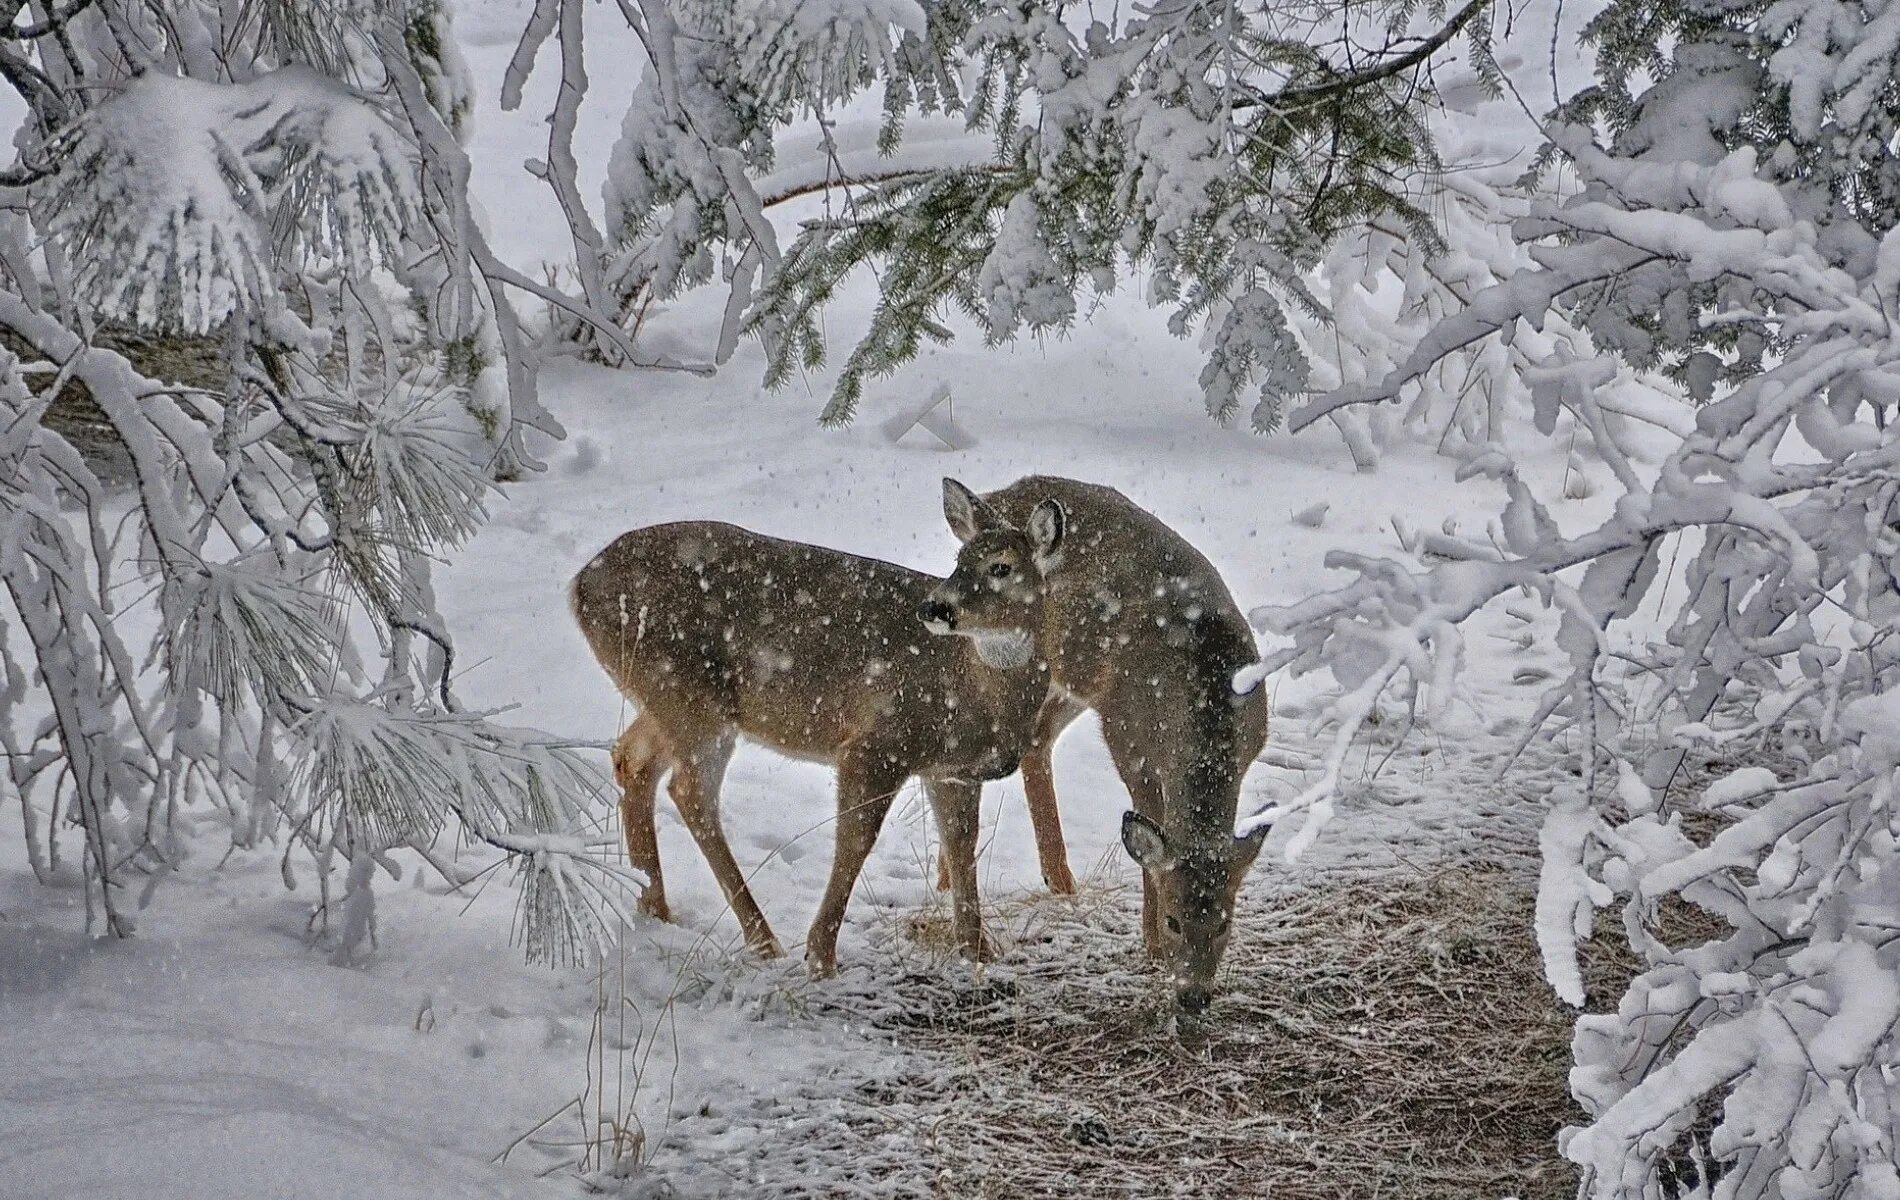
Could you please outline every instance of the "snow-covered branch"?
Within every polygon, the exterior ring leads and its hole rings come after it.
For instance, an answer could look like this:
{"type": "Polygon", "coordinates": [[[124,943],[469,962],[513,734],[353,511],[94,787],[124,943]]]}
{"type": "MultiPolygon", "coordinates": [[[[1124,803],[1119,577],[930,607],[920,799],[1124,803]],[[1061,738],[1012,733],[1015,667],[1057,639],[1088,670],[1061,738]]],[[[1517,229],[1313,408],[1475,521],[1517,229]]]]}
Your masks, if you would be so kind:
{"type": "Polygon", "coordinates": [[[1344,693],[1326,713],[1335,739],[1320,780],[1273,813],[1308,810],[1295,850],[1309,843],[1344,780],[1344,750],[1384,695],[1397,689],[1424,723],[1459,684],[1462,623],[1509,592],[1528,594],[1558,612],[1556,644],[1571,666],[1536,702],[1535,723],[1574,731],[1580,786],[1555,797],[1545,826],[1537,937],[1553,987],[1572,1004],[1586,1000],[1579,956],[1601,910],[1621,904],[1623,931],[1645,966],[1615,1010],[1579,1018],[1572,1085],[1590,1120],[1562,1140],[1592,1198],[1882,1196],[1900,1191],[1892,1111],[1900,962],[1893,912],[1900,733],[1894,629],[1900,616],[1900,434],[1891,418],[1900,397],[1900,256],[1891,144],[1861,132],[1890,126],[1859,81],[1890,70],[1893,44],[1861,10],[1827,4],[1743,6],[1716,35],[1685,12],[1618,2],[1591,27],[1615,64],[1645,63],[1650,90],[1632,94],[1633,73],[1610,72],[1565,115],[1605,120],[1617,137],[1606,149],[1571,124],[1555,134],[1576,191],[1530,205],[1513,226],[1527,270],[1466,274],[1481,282],[1362,383],[1336,387],[1298,409],[1293,426],[1430,394],[1449,363],[1503,362],[1528,391],[1535,431],[1553,437],[1565,421],[1593,447],[1622,493],[1595,526],[1570,531],[1519,476],[1508,430],[1465,447],[1463,475],[1501,482],[1505,504],[1484,538],[1420,537],[1408,547],[1444,560],[1428,566],[1337,554],[1328,562],[1359,577],[1337,591],[1253,616],[1292,642],[1265,665],[1333,672],[1344,693]],[[1729,766],[1695,801],[1680,792],[1688,756],[1729,766]],[[1644,383],[1666,374],[1695,407],[1644,383]],[[1701,922],[1663,922],[1686,908],[1701,922]]]}
{"type": "Polygon", "coordinates": [[[245,10],[196,2],[177,12],[101,0],[59,11],[57,36],[22,39],[34,86],[57,90],[65,124],[28,126],[16,140],[41,177],[0,225],[0,677],[0,736],[36,875],[59,878],[64,829],[77,826],[90,916],[107,934],[130,934],[133,912],[215,825],[237,850],[279,841],[285,857],[312,856],[327,916],[332,860],[348,859],[337,957],[348,960],[374,932],[370,885],[392,851],[455,829],[521,864],[524,938],[532,955],[564,960],[586,953],[616,912],[623,872],[582,836],[600,781],[574,751],[459,710],[451,689],[454,641],[432,597],[431,558],[475,532],[499,475],[526,467],[523,428],[560,429],[535,403],[530,350],[467,201],[468,160],[456,137],[468,95],[441,7],[427,0],[245,10]],[[107,347],[110,335],[134,327],[164,352],[148,363],[107,347]],[[132,639],[124,615],[142,607],[152,617],[149,647],[132,639]]]}

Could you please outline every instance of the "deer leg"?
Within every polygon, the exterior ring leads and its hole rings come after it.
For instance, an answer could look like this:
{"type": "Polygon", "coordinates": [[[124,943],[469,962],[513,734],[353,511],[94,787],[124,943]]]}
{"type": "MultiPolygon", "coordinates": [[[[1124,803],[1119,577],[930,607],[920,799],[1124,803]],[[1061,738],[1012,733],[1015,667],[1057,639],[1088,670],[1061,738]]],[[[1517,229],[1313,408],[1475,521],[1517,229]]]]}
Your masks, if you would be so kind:
{"type": "Polygon", "coordinates": [[[1043,745],[1034,749],[1023,759],[1021,766],[1024,787],[1043,880],[1050,892],[1059,895],[1071,895],[1077,889],[1068,862],[1054,786],[1049,748],[1043,745]]]}
{"type": "MultiPolygon", "coordinates": [[[[1118,772],[1129,792],[1134,810],[1139,814],[1165,827],[1165,792],[1158,778],[1151,769],[1147,755],[1141,750],[1141,736],[1121,721],[1103,719],[1103,734],[1118,772]]],[[[1160,915],[1154,880],[1145,869],[1142,873],[1143,900],[1142,911],[1142,930],[1144,946],[1150,958],[1160,958],[1162,954],[1159,926],[1160,915]]]]}
{"type": "Polygon", "coordinates": [[[1160,936],[1157,893],[1152,877],[1145,870],[1142,877],[1143,895],[1142,924],[1143,928],[1144,949],[1150,959],[1161,960],[1165,955],[1160,936]]]}
{"type": "Polygon", "coordinates": [[[719,792],[734,743],[733,735],[728,731],[691,754],[680,754],[668,789],[739,922],[748,945],[763,957],[780,957],[783,952],[764,915],[751,894],[744,873],[733,856],[725,836],[718,810],[719,792]]]}
{"type": "MultiPolygon", "coordinates": [[[[1054,785],[1052,766],[1053,743],[1063,730],[1087,709],[1053,693],[1039,712],[1034,742],[1020,766],[1043,881],[1053,894],[1070,895],[1077,889],[1068,861],[1054,785]]],[[[938,862],[937,889],[943,891],[952,890],[951,862],[941,853],[938,862]]]]}
{"type": "Polygon", "coordinates": [[[655,722],[643,714],[625,730],[611,751],[615,777],[622,790],[620,809],[630,865],[648,877],[637,904],[641,912],[662,921],[672,920],[665,894],[655,824],[655,810],[658,784],[670,763],[670,754],[655,722]]]}
{"type": "Polygon", "coordinates": [[[1039,714],[1033,747],[1021,764],[1022,776],[1043,879],[1050,892],[1060,895],[1074,894],[1076,887],[1068,862],[1055,791],[1052,767],[1053,746],[1060,733],[1085,709],[1052,692],[1039,714]]]}
{"type": "Polygon", "coordinates": [[[943,861],[949,865],[952,879],[953,925],[958,942],[966,957],[976,961],[988,961],[992,956],[992,949],[983,930],[977,887],[976,855],[979,828],[981,784],[972,782],[945,779],[925,782],[943,845],[943,861]]]}
{"type": "Polygon", "coordinates": [[[807,937],[806,957],[813,973],[822,976],[836,972],[836,944],[848,901],[896,794],[909,772],[889,755],[852,744],[838,757],[838,811],[833,865],[826,890],[807,937]]]}

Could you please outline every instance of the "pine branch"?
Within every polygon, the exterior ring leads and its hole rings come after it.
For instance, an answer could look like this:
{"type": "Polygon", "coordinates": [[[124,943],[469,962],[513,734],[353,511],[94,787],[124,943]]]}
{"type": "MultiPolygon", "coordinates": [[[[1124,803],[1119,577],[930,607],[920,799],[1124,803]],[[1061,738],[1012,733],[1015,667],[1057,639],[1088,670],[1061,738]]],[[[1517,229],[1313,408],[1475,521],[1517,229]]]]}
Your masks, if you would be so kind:
{"type": "Polygon", "coordinates": [[[71,5],[49,15],[48,19],[42,22],[21,27],[8,23],[0,27],[0,39],[4,39],[24,42],[31,41],[62,31],[69,22],[92,7],[97,0],[75,0],[71,5]]]}
{"type": "Polygon", "coordinates": [[[1469,0],[1465,7],[1441,28],[1412,49],[1373,67],[1343,75],[1324,83],[1286,88],[1269,96],[1236,100],[1235,108],[1249,108],[1263,105],[1286,106],[1307,104],[1370,87],[1423,64],[1453,39],[1490,4],[1492,0],[1469,0]]]}
{"type": "MultiPolygon", "coordinates": [[[[837,175],[803,184],[796,184],[762,197],[761,206],[768,208],[810,195],[825,192],[833,188],[873,187],[889,184],[899,184],[920,180],[946,169],[947,168],[910,168],[850,175],[837,175]]],[[[1004,163],[972,163],[957,169],[1006,173],[1017,169],[1004,163]]],[[[813,223],[815,227],[841,228],[843,226],[813,223]]]]}

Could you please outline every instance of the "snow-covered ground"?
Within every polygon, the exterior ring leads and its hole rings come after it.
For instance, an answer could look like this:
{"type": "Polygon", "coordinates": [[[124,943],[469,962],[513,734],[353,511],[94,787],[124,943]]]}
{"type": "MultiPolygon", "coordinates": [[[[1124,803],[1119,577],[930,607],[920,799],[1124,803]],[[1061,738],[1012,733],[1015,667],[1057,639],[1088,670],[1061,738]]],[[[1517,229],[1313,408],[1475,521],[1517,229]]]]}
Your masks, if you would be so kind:
{"type": "MultiPolygon", "coordinates": [[[[47,891],[29,877],[17,823],[0,824],[0,1196],[503,1196],[571,1193],[581,1120],[571,1109],[501,1161],[512,1142],[581,1094],[598,1062],[655,1145],[680,1114],[755,1111],[755,1137],[819,1080],[860,1080],[887,1068],[897,1051],[866,1032],[781,1001],[805,985],[800,968],[730,963],[738,932],[678,816],[662,801],[659,831],[678,928],[644,925],[630,931],[626,965],[605,986],[609,1033],[630,1052],[588,1050],[601,991],[587,971],[527,968],[510,942],[512,894],[502,872],[457,891],[412,858],[404,882],[381,884],[376,953],[357,967],[333,967],[305,930],[316,892],[306,866],[297,892],[285,892],[274,853],[203,856],[157,890],[131,942],[87,941],[76,885],[47,891]]],[[[1454,485],[1450,460],[1398,452],[1364,476],[1329,431],[1265,439],[1204,420],[1194,384],[1201,358],[1130,294],[1087,312],[1072,337],[995,353],[974,339],[935,352],[872,390],[854,427],[828,431],[814,423],[828,381],[763,393],[754,346],[714,379],[557,365],[542,392],[572,436],[545,450],[549,470],[498,497],[490,525],[442,573],[442,604],[459,638],[460,695],[473,706],[519,705],[510,721],[604,742],[621,729],[629,710],[589,655],[565,608],[565,581],[599,548],[625,528],[680,518],[714,518],[943,572],[955,547],[938,509],[942,475],[987,490],[1033,470],[1110,483],[1155,512],[1210,555],[1243,606],[1290,601],[1327,585],[1327,549],[1394,552],[1393,518],[1434,527],[1449,515],[1479,526],[1498,501],[1489,483],[1454,485]],[[975,448],[945,452],[920,431],[893,445],[879,424],[946,383],[975,448]],[[1332,508],[1318,529],[1288,519],[1322,500],[1332,508]]],[[[1343,811],[1302,866],[1399,864],[1523,831],[1483,773],[1526,713],[1513,674],[1555,655],[1544,638],[1521,650],[1484,622],[1472,630],[1473,687],[1453,726],[1407,744],[1343,811]]],[[[729,773],[722,808],[733,847],[787,947],[801,941],[829,868],[830,776],[825,769],[743,749],[729,773]]],[[[547,192],[518,165],[535,153],[551,78],[543,73],[517,115],[482,107],[475,142],[479,191],[503,253],[529,270],[567,249],[547,192]]],[[[1062,741],[1056,767],[1073,864],[1098,881],[1133,877],[1117,836],[1126,797],[1089,720],[1062,741]]],[[[902,800],[862,878],[840,948],[847,964],[875,958],[878,918],[933,902],[930,827],[920,796],[902,800]]],[[[986,899],[1016,898],[1040,887],[1018,780],[987,788],[981,880],[986,899]]],[[[479,78],[496,79],[527,6],[518,0],[464,3],[460,32],[479,78]]],[[[581,138],[603,152],[619,115],[629,47],[601,46],[581,138]]],[[[709,352],[717,298],[703,295],[657,315],[649,329],[655,347],[688,359],[709,352]]],[[[1309,750],[1310,681],[1275,681],[1275,745],[1309,750]]],[[[1298,775],[1261,765],[1248,782],[1247,809],[1291,793],[1298,775]]],[[[1556,455],[1524,465],[1562,518],[1592,503],[1556,499],[1563,461],[1556,455]]],[[[829,315],[841,349],[871,300],[864,288],[829,315]]],[[[1263,889],[1287,878],[1280,831],[1257,869],[1263,889]]]]}

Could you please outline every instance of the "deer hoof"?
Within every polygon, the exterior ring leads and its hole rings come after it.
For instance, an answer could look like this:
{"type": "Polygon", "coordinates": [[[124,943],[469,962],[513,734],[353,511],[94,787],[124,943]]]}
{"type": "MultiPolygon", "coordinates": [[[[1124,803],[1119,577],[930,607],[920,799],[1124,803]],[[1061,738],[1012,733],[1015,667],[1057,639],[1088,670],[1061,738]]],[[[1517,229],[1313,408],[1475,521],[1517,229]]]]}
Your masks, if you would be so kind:
{"type": "Polygon", "coordinates": [[[785,955],[782,946],[769,928],[762,926],[747,931],[746,938],[748,949],[761,959],[770,960],[781,958],[785,955]]]}
{"type": "Polygon", "coordinates": [[[1069,896],[1076,894],[1077,886],[1073,876],[1065,866],[1061,870],[1045,875],[1045,884],[1050,892],[1055,895],[1069,896]]]}
{"type": "Polygon", "coordinates": [[[663,922],[672,923],[671,909],[663,893],[650,889],[641,893],[637,903],[638,911],[644,915],[663,922]]]}

